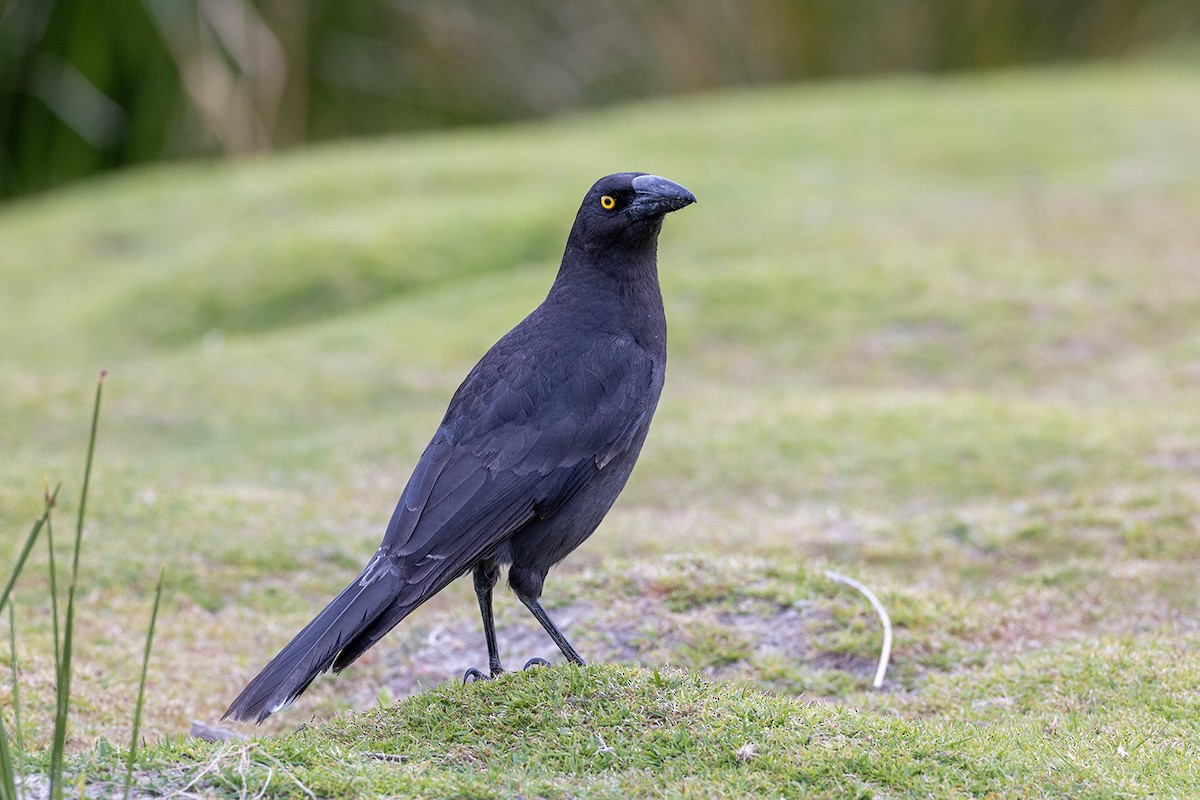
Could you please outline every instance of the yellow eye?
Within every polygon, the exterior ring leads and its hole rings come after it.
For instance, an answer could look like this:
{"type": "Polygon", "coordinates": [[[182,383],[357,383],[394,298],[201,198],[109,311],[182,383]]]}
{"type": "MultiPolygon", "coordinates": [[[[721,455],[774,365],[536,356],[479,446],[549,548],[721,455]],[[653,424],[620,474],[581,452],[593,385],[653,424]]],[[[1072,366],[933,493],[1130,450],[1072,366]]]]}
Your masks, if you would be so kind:
{"type": "Polygon", "coordinates": [[[616,204],[616,199],[609,195],[605,195],[601,198],[600,202],[603,208],[607,210],[612,210],[616,204]]]}

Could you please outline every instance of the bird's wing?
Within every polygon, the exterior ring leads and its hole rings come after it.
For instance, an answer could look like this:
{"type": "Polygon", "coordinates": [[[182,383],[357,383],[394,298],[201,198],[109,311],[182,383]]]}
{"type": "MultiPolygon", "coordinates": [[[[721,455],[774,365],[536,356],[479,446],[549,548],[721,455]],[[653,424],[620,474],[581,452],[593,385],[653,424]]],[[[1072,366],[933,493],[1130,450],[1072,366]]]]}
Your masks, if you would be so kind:
{"type": "Polygon", "coordinates": [[[458,390],[444,421],[417,466],[394,513],[381,546],[362,581],[386,574],[398,576],[421,592],[439,589],[532,518],[552,515],[615,457],[629,448],[658,399],[652,358],[631,339],[596,337],[580,347],[557,341],[537,350],[521,345],[511,357],[485,358],[458,390]]]}
{"type": "Polygon", "coordinates": [[[504,339],[475,368],[457,392],[442,424],[411,477],[388,527],[382,545],[355,585],[364,596],[385,585],[392,598],[386,607],[364,616],[348,639],[341,639],[331,668],[340,672],[417,607],[534,518],[551,516],[617,456],[630,449],[654,409],[662,379],[648,353],[630,339],[591,339],[583,346],[542,338],[505,348],[504,339]]]}

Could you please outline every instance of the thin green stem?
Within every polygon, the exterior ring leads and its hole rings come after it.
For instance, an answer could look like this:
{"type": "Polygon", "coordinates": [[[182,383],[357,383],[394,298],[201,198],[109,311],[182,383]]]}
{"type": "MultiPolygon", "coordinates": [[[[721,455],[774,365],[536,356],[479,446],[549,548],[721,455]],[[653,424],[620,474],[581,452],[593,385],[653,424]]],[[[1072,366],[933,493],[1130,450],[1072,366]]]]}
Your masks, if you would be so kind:
{"type": "Polygon", "coordinates": [[[51,609],[52,613],[51,617],[54,649],[54,659],[56,674],[61,664],[61,644],[60,637],[57,571],[52,521],[47,518],[46,536],[48,555],[48,571],[51,609]]]}
{"type": "Polygon", "coordinates": [[[24,744],[20,713],[19,668],[16,643],[15,624],[15,606],[9,606],[9,625],[10,663],[12,683],[13,735],[13,746],[18,754],[24,754],[24,744]]]}
{"type": "Polygon", "coordinates": [[[144,703],[144,698],[148,667],[163,587],[166,568],[165,563],[160,571],[152,611],[145,643],[141,675],[132,728],[124,790],[124,798],[128,800],[131,789],[139,738],[140,726],[144,703]]]}
{"type": "Polygon", "coordinates": [[[97,385],[94,402],[88,448],[81,491],[67,604],[63,626],[61,656],[57,671],[56,714],[49,775],[51,800],[60,800],[63,796],[63,765],[69,714],[71,670],[76,593],[78,584],[78,571],[87,499],[96,440],[103,385],[107,373],[102,370],[97,385]]]}
{"type": "Polygon", "coordinates": [[[2,721],[0,721],[0,800],[17,800],[16,773],[8,738],[2,721]]]}
{"type": "Polygon", "coordinates": [[[13,589],[42,528],[46,528],[48,541],[52,537],[51,509],[55,506],[60,485],[51,492],[47,489],[44,495],[44,507],[42,515],[35,522],[18,557],[17,562],[3,591],[0,595],[0,611],[8,604],[9,614],[10,665],[12,676],[12,697],[14,737],[11,741],[1,719],[0,724],[0,800],[17,800],[17,776],[13,755],[15,750],[19,755],[25,751],[20,717],[19,676],[15,630],[15,604],[9,604],[13,589]]]}
{"type": "Polygon", "coordinates": [[[83,528],[97,433],[103,386],[107,371],[101,371],[98,379],[94,401],[90,432],[77,519],[76,538],[72,571],[72,586],[77,578],[83,528]]]}
{"type": "Polygon", "coordinates": [[[0,610],[2,610],[9,598],[16,581],[23,569],[29,554],[42,528],[48,523],[51,509],[55,504],[60,485],[51,493],[47,492],[45,498],[45,507],[41,516],[35,522],[18,557],[16,565],[3,591],[0,595],[0,610]]]}

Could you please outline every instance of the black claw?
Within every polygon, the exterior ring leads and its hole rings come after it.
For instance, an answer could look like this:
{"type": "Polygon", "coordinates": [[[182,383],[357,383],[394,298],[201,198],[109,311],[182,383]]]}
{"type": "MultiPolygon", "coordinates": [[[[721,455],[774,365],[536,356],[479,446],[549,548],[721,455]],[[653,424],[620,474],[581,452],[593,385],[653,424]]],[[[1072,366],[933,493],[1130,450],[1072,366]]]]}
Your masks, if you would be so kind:
{"type": "Polygon", "coordinates": [[[474,667],[473,667],[466,670],[463,676],[463,684],[466,685],[473,682],[490,680],[491,676],[484,673],[474,667]]]}
{"type": "Polygon", "coordinates": [[[550,662],[540,657],[534,657],[525,663],[523,669],[527,670],[533,667],[547,667],[551,666],[550,662]]]}

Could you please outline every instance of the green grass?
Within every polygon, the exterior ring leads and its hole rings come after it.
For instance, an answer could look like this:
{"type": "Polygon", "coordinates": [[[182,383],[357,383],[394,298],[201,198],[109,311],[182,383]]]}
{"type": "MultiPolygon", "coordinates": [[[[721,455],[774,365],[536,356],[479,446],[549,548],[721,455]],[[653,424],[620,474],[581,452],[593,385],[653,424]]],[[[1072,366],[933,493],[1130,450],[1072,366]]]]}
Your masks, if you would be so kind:
{"type": "MultiPolygon", "coordinates": [[[[1183,651],[1165,644],[1146,649],[1115,641],[1056,651],[1053,657],[1019,661],[994,683],[952,688],[973,704],[952,714],[916,716],[864,712],[845,705],[813,704],[745,689],[721,687],[685,672],[608,665],[514,672],[487,686],[448,684],[388,708],[379,708],[276,739],[212,745],[180,740],[159,746],[147,768],[144,787],[186,786],[212,796],[320,797],[439,796],[470,797],[788,797],[1185,796],[1200,790],[1194,762],[1200,717],[1183,684],[1200,679],[1194,663],[1181,668],[1183,651]],[[1129,679],[1130,673],[1151,670],[1165,680],[1147,685],[1129,679]],[[1021,697],[1008,694],[1014,684],[1031,687],[1021,697]]],[[[100,785],[115,767],[102,755],[84,759],[100,785]]]]}
{"type": "MultiPolygon", "coordinates": [[[[255,162],[155,167],[0,207],[0,523],[14,561],[48,475],[72,477],[80,458],[90,377],[107,367],[104,449],[93,476],[76,632],[72,743],[89,780],[123,780],[123,761],[96,738],[127,746],[149,606],[160,564],[169,564],[141,727],[149,745],[137,785],[290,795],[302,784],[319,795],[738,796],[765,791],[794,796],[1187,796],[1196,792],[1200,503],[1200,114],[1200,72],[1189,66],[1146,65],[840,84],[690,98],[504,129],[338,145],[255,162]],[[652,170],[688,185],[701,203],[668,220],[659,251],[672,340],[668,384],[653,432],[627,493],[597,535],[549,578],[546,596],[587,658],[627,665],[548,670],[469,689],[447,686],[363,715],[334,715],[426,687],[485,659],[470,587],[452,586],[341,677],[322,680],[265,731],[300,734],[218,746],[176,740],[193,718],[213,722],[244,682],[362,565],[457,382],[488,345],[540,300],[551,280],[574,207],[594,177],[627,168],[652,170]],[[880,633],[864,599],[822,577],[827,567],[860,579],[878,592],[898,627],[886,691],[869,690],[880,633]]],[[[48,744],[54,668],[42,570],[30,565],[15,595],[27,742],[48,744]]],[[[508,663],[551,651],[507,595],[497,608],[508,663]]]]}

